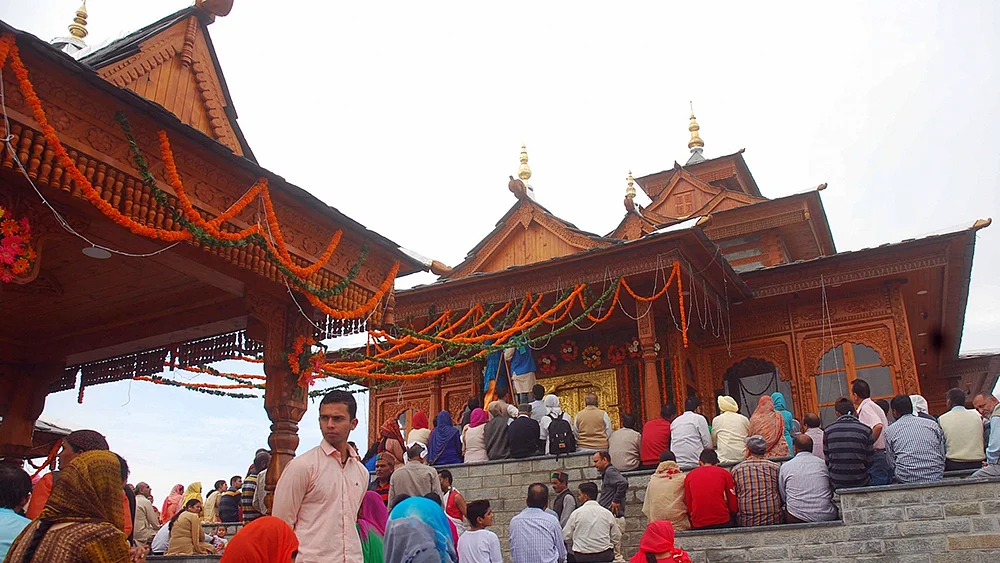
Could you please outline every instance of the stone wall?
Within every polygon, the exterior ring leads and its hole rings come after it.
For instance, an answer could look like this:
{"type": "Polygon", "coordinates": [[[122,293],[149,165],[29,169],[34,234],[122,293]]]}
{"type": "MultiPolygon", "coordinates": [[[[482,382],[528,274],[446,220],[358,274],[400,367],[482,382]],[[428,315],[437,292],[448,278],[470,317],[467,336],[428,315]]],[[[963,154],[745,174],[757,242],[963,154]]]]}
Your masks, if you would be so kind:
{"type": "MultiPolygon", "coordinates": [[[[929,485],[895,485],[842,490],[839,495],[843,520],[829,523],[788,525],[741,529],[679,532],[677,544],[690,552],[694,562],[761,561],[918,562],[1000,562],[1000,483],[956,479],[929,485]]],[[[535,482],[548,483],[550,472],[557,469],[568,472],[572,490],[586,479],[599,483],[598,473],[591,465],[589,454],[575,454],[558,460],[548,457],[508,462],[450,466],[456,488],[462,491],[467,500],[489,499],[496,516],[494,531],[500,538],[505,557],[509,561],[508,527],[511,518],[523,509],[528,485],[535,482]]],[[[641,509],[651,471],[626,472],[630,484],[626,507],[626,531],[623,540],[627,558],[636,552],[646,521],[641,509]]]]}

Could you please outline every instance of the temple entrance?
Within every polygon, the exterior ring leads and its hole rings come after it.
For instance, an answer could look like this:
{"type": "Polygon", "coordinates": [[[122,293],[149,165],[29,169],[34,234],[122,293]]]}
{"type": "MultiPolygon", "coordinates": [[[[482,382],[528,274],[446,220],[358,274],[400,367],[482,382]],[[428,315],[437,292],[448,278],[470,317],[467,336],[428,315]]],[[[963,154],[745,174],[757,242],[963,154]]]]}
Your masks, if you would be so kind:
{"type": "Polygon", "coordinates": [[[616,369],[612,369],[546,378],[539,378],[537,382],[545,387],[547,393],[554,394],[560,398],[560,408],[572,418],[585,407],[585,397],[587,393],[595,393],[599,399],[599,407],[607,412],[612,422],[612,426],[617,429],[620,423],[616,369]]]}
{"type": "MultiPolygon", "coordinates": [[[[781,380],[778,370],[772,363],[756,358],[748,358],[730,367],[724,375],[724,393],[734,398],[740,407],[739,412],[745,416],[750,417],[755,409],[760,397],[780,391],[784,396],[788,410],[793,412],[793,399],[789,382],[781,380]]],[[[712,405],[713,411],[716,405],[712,405]]]]}

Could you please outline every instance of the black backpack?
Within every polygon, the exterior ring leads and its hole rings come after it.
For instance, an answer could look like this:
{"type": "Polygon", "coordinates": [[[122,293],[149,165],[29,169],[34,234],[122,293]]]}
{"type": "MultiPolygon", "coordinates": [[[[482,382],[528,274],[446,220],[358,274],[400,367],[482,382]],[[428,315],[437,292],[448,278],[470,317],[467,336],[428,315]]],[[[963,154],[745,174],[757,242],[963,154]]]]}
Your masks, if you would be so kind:
{"type": "Polygon", "coordinates": [[[576,440],[570,422],[565,419],[565,413],[562,413],[558,418],[550,414],[546,415],[550,418],[550,423],[548,428],[549,442],[549,453],[557,456],[572,453],[576,451],[576,440]]]}

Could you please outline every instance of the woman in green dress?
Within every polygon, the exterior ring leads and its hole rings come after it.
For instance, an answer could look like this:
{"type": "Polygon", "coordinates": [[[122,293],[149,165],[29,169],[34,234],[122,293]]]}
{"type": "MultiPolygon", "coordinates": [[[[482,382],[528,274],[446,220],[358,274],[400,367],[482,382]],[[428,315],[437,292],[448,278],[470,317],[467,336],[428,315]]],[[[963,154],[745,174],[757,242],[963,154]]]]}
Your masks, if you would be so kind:
{"type": "Polygon", "coordinates": [[[384,563],[383,548],[383,541],[388,515],[388,511],[379,494],[374,491],[366,491],[359,512],[357,527],[361,541],[364,563],[384,563]]]}

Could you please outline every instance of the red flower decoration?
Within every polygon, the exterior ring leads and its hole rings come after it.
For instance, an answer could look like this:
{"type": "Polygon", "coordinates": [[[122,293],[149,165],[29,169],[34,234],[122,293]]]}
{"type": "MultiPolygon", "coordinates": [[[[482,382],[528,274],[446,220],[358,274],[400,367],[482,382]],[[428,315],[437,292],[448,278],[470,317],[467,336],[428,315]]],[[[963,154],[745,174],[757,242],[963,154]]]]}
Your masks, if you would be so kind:
{"type": "Polygon", "coordinates": [[[553,375],[557,370],[557,356],[553,354],[543,354],[539,359],[538,366],[539,364],[539,372],[544,375],[553,375]]]}
{"type": "Polygon", "coordinates": [[[577,358],[579,350],[577,344],[574,340],[568,339],[560,347],[560,357],[566,362],[572,362],[577,358]]]}
{"type": "Polygon", "coordinates": [[[620,346],[612,343],[608,348],[607,355],[609,362],[613,365],[619,365],[625,362],[626,356],[626,350],[620,346]]]}
{"type": "Polygon", "coordinates": [[[591,345],[584,349],[582,356],[584,365],[593,368],[600,366],[601,362],[601,349],[594,345],[591,345]]]}

